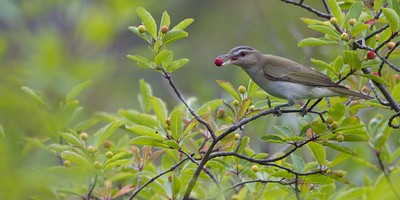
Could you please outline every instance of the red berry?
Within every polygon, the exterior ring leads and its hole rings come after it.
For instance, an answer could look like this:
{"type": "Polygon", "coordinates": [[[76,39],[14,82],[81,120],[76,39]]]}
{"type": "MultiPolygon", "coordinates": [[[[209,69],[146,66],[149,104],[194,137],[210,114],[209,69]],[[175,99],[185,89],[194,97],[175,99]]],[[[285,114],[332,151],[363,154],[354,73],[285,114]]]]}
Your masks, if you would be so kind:
{"type": "Polygon", "coordinates": [[[214,64],[217,66],[222,66],[223,62],[224,62],[222,58],[219,57],[215,59],[214,64]]]}
{"type": "Polygon", "coordinates": [[[164,34],[166,34],[169,30],[170,29],[166,26],[162,26],[161,28],[161,32],[164,34]]]}
{"type": "Polygon", "coordinates": [[[367,58],[371,60],[375,58],[376,56],[375,52],[371,51],[368,51],[367,56],[367,58]]]}

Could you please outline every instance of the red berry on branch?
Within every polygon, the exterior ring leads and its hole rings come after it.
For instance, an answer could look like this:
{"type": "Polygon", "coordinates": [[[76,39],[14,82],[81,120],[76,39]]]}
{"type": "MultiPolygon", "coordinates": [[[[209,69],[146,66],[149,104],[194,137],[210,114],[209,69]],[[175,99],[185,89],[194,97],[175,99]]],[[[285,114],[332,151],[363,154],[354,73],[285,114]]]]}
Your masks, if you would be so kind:
{"type": "Polygon", "coordinates": [[[219,57],[215,59],[214,64],[217,66],[222,66],[223,62],[224,62],[222,58],[219,57]]]}
{"type": "Polygon", "coordinates": [[[162,26],[161,28],[161,32],[164,34],[166,34],[169,30],[170,29],[166,26],[162,26]]]}
{"type": "Polygon", "coordinates": [[[367,56],[368,59],[371,60],[375,58],[376,56],[375,52],[371,51],[368,51],[367,56]]]}

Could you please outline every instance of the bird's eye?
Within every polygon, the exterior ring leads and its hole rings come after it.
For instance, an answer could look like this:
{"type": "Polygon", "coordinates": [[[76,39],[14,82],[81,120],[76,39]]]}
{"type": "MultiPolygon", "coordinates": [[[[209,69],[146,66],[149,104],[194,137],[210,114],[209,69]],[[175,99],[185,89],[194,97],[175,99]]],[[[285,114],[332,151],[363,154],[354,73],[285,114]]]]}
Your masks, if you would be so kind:
{"type": "Polygon", "coordinates": [[[241,51],[240,53],[240,57],[241,55],[242,57],[246,55],[246,52],[245,51],[241,51]]]}

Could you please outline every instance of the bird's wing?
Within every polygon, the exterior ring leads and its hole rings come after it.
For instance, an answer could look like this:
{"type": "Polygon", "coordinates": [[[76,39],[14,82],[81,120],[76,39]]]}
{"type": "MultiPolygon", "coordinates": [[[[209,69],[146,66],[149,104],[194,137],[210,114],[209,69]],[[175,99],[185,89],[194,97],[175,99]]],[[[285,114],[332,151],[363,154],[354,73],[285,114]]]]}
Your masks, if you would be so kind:
{"type": "Polygon", "coordinates": [[[337,84],[333,83],[330,78],[320,72],[313,69],[308,68],[298,63],[292,61],[285,58],[270,55],[266,55],[266,62],[263,66],[265,67],[263,69],[265,77],[271,80],[278,81],[285,81],[295,83],[303,84],[312,86],[333,87],[342,87],[337,84]],[[282,67],[282,65],[291,66],[291,68],[286,67],[282,67]]]}

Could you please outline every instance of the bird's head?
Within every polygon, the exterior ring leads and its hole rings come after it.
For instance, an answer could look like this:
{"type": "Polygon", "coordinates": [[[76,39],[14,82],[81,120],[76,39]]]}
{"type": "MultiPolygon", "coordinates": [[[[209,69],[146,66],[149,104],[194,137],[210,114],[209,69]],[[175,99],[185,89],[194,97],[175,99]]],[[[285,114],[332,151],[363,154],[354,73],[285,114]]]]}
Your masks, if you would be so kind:
{"type": "Polygon", "coordinates": [[[237,65],[243,67],[247,67],[252,66],[257,63],[262,55],[260,52],[253,48],[248,46],[238,46],[232,49],[231,49],[229,53],[224,55],[220,55],[219,57],[228,61],[223,62],[222,65],[237,65]]]}

